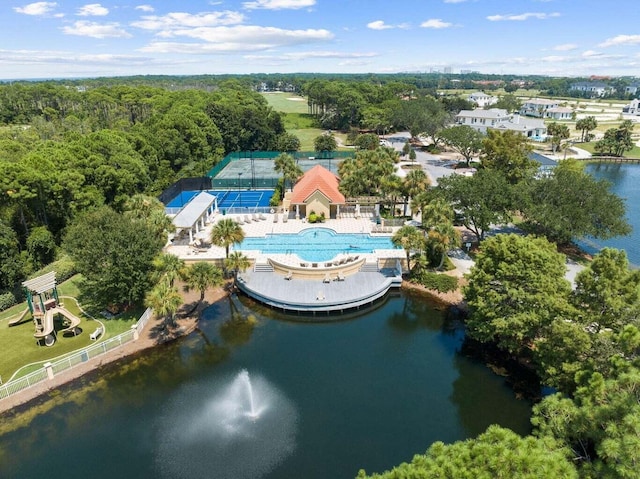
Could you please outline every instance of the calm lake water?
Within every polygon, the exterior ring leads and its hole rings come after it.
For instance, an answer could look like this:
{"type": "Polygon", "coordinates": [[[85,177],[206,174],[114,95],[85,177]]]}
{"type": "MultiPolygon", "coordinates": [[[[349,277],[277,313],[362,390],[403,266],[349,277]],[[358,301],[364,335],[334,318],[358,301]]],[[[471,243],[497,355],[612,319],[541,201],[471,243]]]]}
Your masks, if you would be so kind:
{"type": "Polygon", "coordinates": [[[605,179],[612,184],[611,191],[626,199],[627,219],[633,228],[632,232],[629,236],[615,238],[608,240],[597,240],[589,239],[580,243],[585,250],[594,253],[603,247],[609,247],[626,250],[630,263],[636,267],[640,267],[640,164],[589,163],[585,169],[598,179],[605,179]]]}
{"type": "Polygon", "coordinates": [[[425,451],[435,440],[449,442],[474,436],[495,422],[523,434],[529,431],[530,403],[516,399],[501,377],[494,375],[488,368],[458,353],[465,334],[423,299],[396,294],[366,313],[342,321],[326,322],[296,322],[259,307],[244,298],[232,297],[208,308],[199,331],[176,343],[146,353],[115,368],[108,368],[14,417],[0,421],[0,461],[3,477],[56,479],[133,477],[142,478],[353,478],[361,467],[369,472],[382,471],[425,451]],[[258,320],[254,328],[247,324],[247,316],[258,320]]]}

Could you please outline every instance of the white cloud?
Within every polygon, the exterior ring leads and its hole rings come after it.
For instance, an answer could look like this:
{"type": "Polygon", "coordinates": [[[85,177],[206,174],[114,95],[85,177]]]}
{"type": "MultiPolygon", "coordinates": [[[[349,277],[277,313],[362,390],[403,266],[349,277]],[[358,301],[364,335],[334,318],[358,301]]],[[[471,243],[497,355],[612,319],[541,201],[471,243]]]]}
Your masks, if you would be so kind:
{"type": "Polygon", "coordinates": [[[272,60],[281,59],[279,60],[298,61],[309,59],[319,58],[342,59],[354,59],[369,58],[378,56],[378,53],[370,52],[350,52],[328,51],[307,51],[303,52],[291,52],[278,55],[246,55],[242,58],[253,61],[272,60]]]}
{"type": "Polygon", "coordinates": [[[77,21],[71,26],[65,26],[61,29],[65,34],[91,37],[100,39],[109,37],[122,38],[128,38],[132,36],[117,23],[107,23],[103,24],[94,22],[84,21],[77,21]]]}
{"type": "Polygon", "coordinates": [[[559,51],[569,51],[577,49],[578,45],[571,43],[565,43],[567,44],[562,44],[554,46],[552,50],[559,51]]]}
{"type": "Polygon", "coordinates": [[[379,20],[368,23],[367,26],[369,29],[378,30],[390,29],[395,28],[391,25],[387,25],[383,20],[379,20]]]}
{"type": "Polygon", "coordinates": [[[288,30],[272,27],[238,25],[231,27],[205,27],[186,29],[177,29],[162,32],[158,35],[165,38],[182,36],[198,40],[207,43],[153,42],[139,50],[145,52],[168,53],[204,53],[250,51],[263,50],[286,46],[305,44],[327,41],[332,39],[333,35],[330,31],[322,29],[288,30]]]}
{"type": "Polygon", "coordinates": [[[640,44],[640,35],[617,35],[617,36],[607,39],[602,43],[597,46],[603,47],[607,47],[621,45],[636,45],[640,44]]]}
{"type": "Polygon", "coordinates": [[[420,27],[424,28],[428,28],[439,29],[451,27],[453,26],[453,24],[448,22],[444,22],[440,19],[430,19],[421,23],[420,27]]]}
{"type": "Polygon", "coordinates": [[[561,16],[560,13],[555,12],[553,13],[536,13],[531,12],[527,13],[519,14],[495,15],[487,16],[486,18],[491,21],[522,21],[527,20],[531,18],[539,19],[541,20],[561,16]]]}
{"type": "Polygon", "coordinates": [[[239,24],[243,22],[245,18],[244,14],[233,11],[223,11],[219,12],[206,12],[194,14],[179,12],[175,12],[162,16],[143,16],[141,20],[131,23],[131,26],[147,30],[168,31],[175,29],[189,27],[208,27],[239,24]]]}
{"type": "Polygon", "coordinates": [[[104,7],[100,4],[88,4],[79,8],[77,14],[79,16],[103,16],[108,15],[109,11],[108,9],[104,7]]]}
{"type": "Polygon", "coordinates": [[[279,10],[282,9],[300,9],[314,6],[316,4],[316,0],[255,0],[253,1],[243,2],[243,7],[248,10],[261,9],[279,10]]]}
{"type": "Polygon", "coordinates": [[[387,24],[382,20],[377,20],[367,24],[367,28],[375,30],[396,29],[409,29],[411,24],[405,23],[395,25],[387,24]]]}
{"type": "Polygon", "coordinates": [[[0,64],[14,63],[29,64],[59,63],[70,64],[76,63],[87,64],[110,64],[119,65],[123,63],[130,64],[142,64],[151,61],[150,57],[128,55],[106,54],[78,54],[73,52],[67,51],[29,50],[0,50],[0,64]]]}
{"type": "Polygon", "coordinates": [[[14,7],[14,11],[24,14],[28,15],[32,15],[36,16],[45,15],[54,10],[57,5],[57,2],[36,2],[23,6],[25,7],[14,7]]]}
{"type": "Polygon", "coordinates": [[[146,5],[139,5],[135,7],[135,10],[139,10],[141,11],[151,13],[149,12],[153,12],[156,10],[150,5],[146,5]]]}
{"type": "Polygon", "coordinates": [[[587,50],[582,53],[582,56],[586,58],[593,57],[601,56],[602,54],[603,53],[592,50],[587,50]]]}

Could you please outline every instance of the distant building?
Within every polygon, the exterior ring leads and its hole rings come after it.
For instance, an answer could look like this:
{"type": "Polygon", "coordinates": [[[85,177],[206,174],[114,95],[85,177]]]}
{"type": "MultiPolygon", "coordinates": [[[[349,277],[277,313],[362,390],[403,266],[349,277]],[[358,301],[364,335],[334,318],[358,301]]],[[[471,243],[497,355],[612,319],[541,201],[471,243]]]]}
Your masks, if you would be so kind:
{"type": "Polygon", "coordinates": [[[537,98],[533,98],[525,101],[520,109],[520,114],[522,115],[542,118],[546,117],[545,112],[551,108],[555,108],[559,107],[559,102],[556,100],[543,99],[537,98]]]}
{"type": "Polygon", "coordinates": [[[546,127],[543,120],[529,117],[523,117],[517,114],[509,114],[507,110],[494,108],[486,110],[479,109],[473,110],[462,110],[456,117],[456,123],[460,125],[467,125],[485,134],[488,129],[505,130],[517,131],[529,138],[537,140],[543,140],[547,135],[546,127]]]}
{"type": "Polygon", "coordinates": [[[623,107],[622,111],[627,114],[640,116],[640,99],[634,99],[628,104],[623,107]]]}
{"type": "Polygon", "coordinates": [[[583,92],[590,93],[592,97],[601,97],[606,94],[610,94],[615,92],[614,88],[602,82],[578,82],[570,85],[570,90],[583,92]]]}
{"type": "Polygon", "coordinates": [[[471,102],[475,104],[480,108],[484,108],[493,105],[498,102],[498,98],[494,96],[486,94],[480,90],[469,95],[467,99],[471,102]]]}
{"type": "Polygon", "coordinates": [[[636,95],[640,89],[640,83],[632,83],[632,84],[626,87],[625,88],[625,94],[630,95],[636,95]]]}
{"type": "Polygon", "coordinates": [[[547,109],[544,114],[545,118],[557,120],[569,120],[573,119],[574,110],[570,108],[566,107],[553,107],[547,109]]]}

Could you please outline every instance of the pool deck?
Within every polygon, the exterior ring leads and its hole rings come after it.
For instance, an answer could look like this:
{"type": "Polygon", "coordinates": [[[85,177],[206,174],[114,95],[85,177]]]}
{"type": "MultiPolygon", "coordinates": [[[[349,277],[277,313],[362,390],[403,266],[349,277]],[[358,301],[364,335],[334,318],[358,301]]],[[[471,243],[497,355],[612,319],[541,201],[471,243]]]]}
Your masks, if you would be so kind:
{"type": "Polygon", "coordinates": [[[248,271],[239,275],[237,285],[240,290],[257,301],[277,309],[289,312],[312,314],[325,313],[340,313],[368,306],[383,297],[391,288],[400,286],[403,278],[393,269],[377,271],[361,271],[346,277],[340,281],[333,279],[327,282],[320,279],[288,279],[284,276],[274,272],[248,271]]]}
{"type": "MultiPolygon", "coordinates": [[[[323,283],[324,269],[322,265],[315,270],[317,278],[294,278],[288,281],[282,273],[263,267],[272,259],[285,267],[298,268],[303,260],[295,254],[263,254],[259,251],[243,250],[244,255],[253,260],[254,266],[252,270],[241,273],[237,285],[240,290],[257,301],[283,311],[303,313],[338,313],[366,306],[381,298],[392,288],[400,286],[402,279],[395,268],[378,268],[379,263],[393,263],[406,257],[403,249],[376,250],[372,253],[357,253],[366,260],[360,271],[347,275],[340,281],[333,279],[323,283]]],[[[390,232],[384,234],[373,232],[376,226],[371,216],[361,217],[346,217],[328,220],[320,224],[310,224],[303,220],[289,219],[283,223],[281,214],[274,223],[274,215],[267,214],[265,220],[242,224],[245,237],[263,237],[269,234],[294,234],[313,227],[329,228],[339,233],[365,233],[382,236],[391,236],[399,227],[392,228],[390,232]]],[[[177,239],[167,246],[166,251],[176,255],[189,263],[197,261],[221,261],[226,257],[224,248],[213,246],[199,248],[177,239]]],[[[212,228],[220,218],[237,218],[244,219],[244,215],[217,215],[196,237],[204,241],[209,237],[212,228]]],[[[334,267],[330,274],[334,279],[337,271],[334,267]]],[[[342,253],[334,259],[341,259],[342,253]]]]}

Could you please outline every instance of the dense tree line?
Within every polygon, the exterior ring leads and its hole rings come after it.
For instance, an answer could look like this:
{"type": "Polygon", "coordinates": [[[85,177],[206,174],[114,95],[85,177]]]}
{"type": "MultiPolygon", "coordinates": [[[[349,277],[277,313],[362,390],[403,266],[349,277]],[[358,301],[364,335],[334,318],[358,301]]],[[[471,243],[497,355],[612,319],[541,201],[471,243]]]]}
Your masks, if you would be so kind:
{"type": "Polygon", "coordinates": [[[214,89],[169,90],[150,86],[110,85],[82,90],[53,82],[0,84],[0,140],[0,237],[3,258],[0,279],[0,293],[18,292],[17,287],[24,278],[54,258],[67,227],[75,225],[82,215],[97,208],[108,207],[116,213],[123,213],[129,199],[140,192],[154,196],[180,177],[203,175],[230,151],[256,149],[275,150],[279,144],[291,145],[292,139],[287,137],[279,114],[269,107],[263,97],[238,81],[229,80],[217,83],[214,89]]]}

